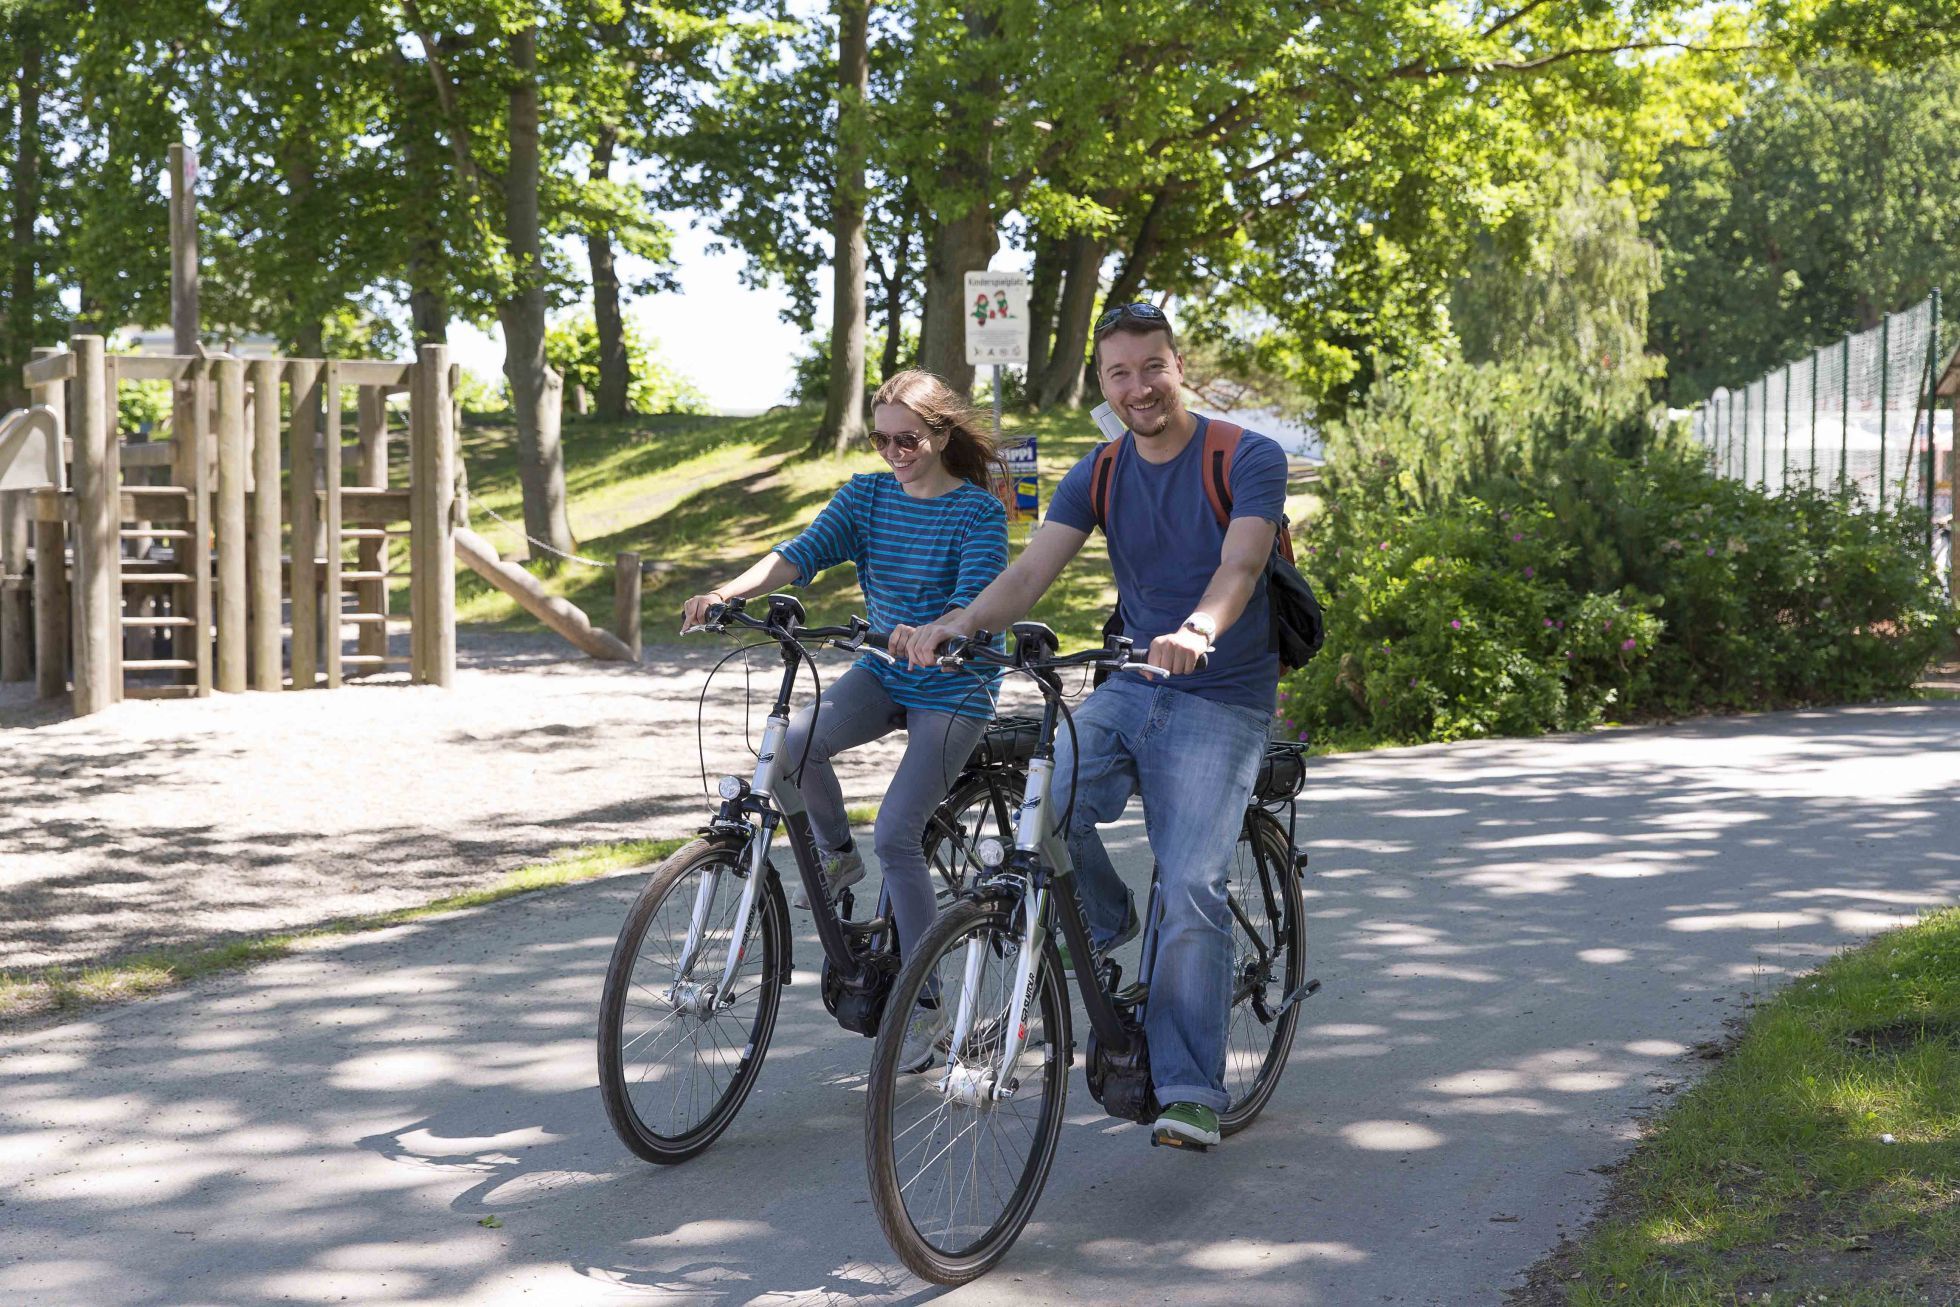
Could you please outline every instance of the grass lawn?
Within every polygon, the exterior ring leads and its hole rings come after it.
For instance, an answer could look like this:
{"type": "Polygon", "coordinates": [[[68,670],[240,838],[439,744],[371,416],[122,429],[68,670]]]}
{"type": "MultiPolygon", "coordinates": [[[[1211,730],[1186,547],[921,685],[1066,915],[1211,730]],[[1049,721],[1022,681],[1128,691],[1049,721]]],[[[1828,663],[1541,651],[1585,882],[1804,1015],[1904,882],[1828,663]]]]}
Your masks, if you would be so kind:
{"type": "Polygon", "coordinates": [[[1757,1009],[1713,1073],[1674,1103],[1618,1175],[1603,1214],[1583,1238],[1540,1266],[1518,1303],[1625,1304],[1831,1303],[1846,1307],[1960,1303],[1960,909],[1951,909],[1842,955],[1757,1009]]]}
{"type": "MultiPolygon", "coordinates": [[[[648,644],[674,640],[681,601],[729,578],[767,550],[798,533],[851,474],[885,467],[868,448],[840,458],[809,455],[805,449],[821,413],[812,406],[744,418],[659,416],[618,423],[568,419],[564,431],[570,521],[584,557],[608,561],[619,551],[636,551],[656,565],[643,593],[644,635],[648,644]]],[[[1102,540],[1096,534],[1031,616],[1056,628],[1070,649],[1095,642],[1115,597],[1102,540]]],[[[513,523],[522,519],[513,434],[508,424],[470,423],[461,434],[471,496],[513,523]]],[[[1085,412],[1005,416],[1008,435],[1039,437],[1043,505],[1064,472],[1094,445],[1097,432],[1085,412]]],[[[598,626],[612,625],[612,571],[567,563],[545,578],[549,589],[579,605],[598,626]]],[[[459,620],[524,627],[536,626],[512,601],[460,567],[457,584],[459,620]]],[[[863,607],[853,567],[846,565],[823,574],[802,596],[814,622],[834,622],[863,607]]],[[[476,513],[472,525],[508,557],[524,552],[520,532],[476,513]]],[[[1024,546],[1032,523],[1010,527],[1010,550],[1024,546]]],[[[1297,517],[1315,506],[1309,495],[1289,501],[1297,517]]]]}

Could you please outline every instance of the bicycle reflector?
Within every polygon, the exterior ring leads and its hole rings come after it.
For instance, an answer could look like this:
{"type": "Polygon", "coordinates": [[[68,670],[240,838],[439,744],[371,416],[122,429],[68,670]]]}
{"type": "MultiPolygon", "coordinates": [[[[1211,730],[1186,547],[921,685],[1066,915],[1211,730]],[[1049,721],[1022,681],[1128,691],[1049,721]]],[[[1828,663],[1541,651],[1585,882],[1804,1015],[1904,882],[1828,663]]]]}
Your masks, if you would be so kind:
{"type": "Polygon", "coordinates": [[[986,837],[977,841],[975,848],[977,858],[981,865],[988,868],[997,868],[1006,861],[1006,850],[1002,841],[994,837],[986,837]]]}
{"type": "Polygon", "coordinates": [[[726,775],[720,779],[718,786],[718,792],[721,798],[732,801],[741,797],[746,789],[746,784],[742,779],[734,775],[726,775]]]}

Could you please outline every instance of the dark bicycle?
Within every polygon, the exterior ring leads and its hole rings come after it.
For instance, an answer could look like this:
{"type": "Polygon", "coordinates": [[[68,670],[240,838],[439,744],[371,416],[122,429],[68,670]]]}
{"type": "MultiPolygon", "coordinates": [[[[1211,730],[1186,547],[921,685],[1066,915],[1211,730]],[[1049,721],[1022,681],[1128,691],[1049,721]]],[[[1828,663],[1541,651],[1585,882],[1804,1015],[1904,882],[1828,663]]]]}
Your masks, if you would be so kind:
{"type": "MultiPolygon", "coordinates": [[[[873,1204],[892,1248],[909,1268],[927,1280],[956,1285],[981,1275],[1005,1255],[1032,1214],[1058,1145],[1074,1045],[1056,929],[1075,960],[1093,957],[1066,847],[1048,817],[1056,730],[1065,717],[1059,669],[1088,666],[1120,669],[1144,664],[1125,637],[1112,637],[1099,649],[1058,657],[1054,633],[1039,623],[1020,623],[1009,654],[980,639],[956,644],[941,662],[994,664],[1031,677],[1044,699],[1011,843],[983,836],[973,851],[982,869],[920,941],[890,990],[892,1011],[944,1010],[944,1024],[891,1021],[878,1035],[868,1078],[867,1159],[873,1204]]],[[[1290,1051],[1301,1002],[1320,987],[1307,978],[1302,870],[1306,862],[1273,809],[1292,806],[1302,779],[1302,745],[1270,748],[1243,823],[1228,886],[1233,932],[1233,976],[1226,1059],[1227,1108],[1220,1114],[1221,1133],[1233,1134],[1253,1122],[1274,1092],[1290,1051]]],[[[1084,1052],[1088,1089],[1111,1116],[1146,1123],[1157,1116],[1143,1023],[1155,950],[1158,886],[1153,878],[1138,980],[1123,986],[1120,966],[1108,957],[1075,971],[1091,1029],[1084,1052]]]]}
{"type": "MultiPolygon", "coordinates": [[[[730,1125],[752,1088],[771,1039],[782,989],[791,978],[791,930],[781,882],[769,855],[781,828],[807,892],[824,957],[819,988],[826,1008],[846,1029],[874,1036],[900,963],[887,900],[882,893],[870,917],[854,921],[855,901],[849,890],[828,898],[799,782],[802,761],[782,756],[798,676],[818,646],[882,656],[882,640],[860,617],[843,626],[810,627],[795,597],[772,594],[759,618],[739,598],[711,608],[701,630],[753,629],[781,646],[782,675],[750,779],[727,775],[719,782],[720,807],[700,835],[656,868],[629,911],[608,967],[599,1014],[598,1058],[602,1100],[615,1131],[634,1153],[658,1164],[683,1162],[705,1150],[730,1125]]],[[[974,843],[1009,828],[1021,790],[1014,741],[1027,733],[1010,720],[990,732],[924,831],[925,852],[945,903],[976,870],[974,843]]]]}

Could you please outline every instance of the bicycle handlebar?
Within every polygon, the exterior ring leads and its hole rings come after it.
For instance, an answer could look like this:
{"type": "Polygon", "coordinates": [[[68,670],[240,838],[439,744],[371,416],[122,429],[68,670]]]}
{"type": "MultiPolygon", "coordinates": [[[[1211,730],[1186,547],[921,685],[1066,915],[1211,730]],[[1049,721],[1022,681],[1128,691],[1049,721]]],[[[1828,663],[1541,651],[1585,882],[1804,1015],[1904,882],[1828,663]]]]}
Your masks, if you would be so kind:
{"type": "MultiPolygon", "coordinates": [[[[1025,624],[1015,629],[1015,648],[1004,651],[991,646],[992,634],[982,631],[969,638],[946,641],[938,648],[940,666],[957,667],[973,661],[1040,674],[1069,667],[1094,666],[1114,670],[1138,670],[1167,676],[1166,670],[1150,664],[1146,653],[1138,653],[1127,636],[1108,635],[1103,646],[1069,655],[1042,654],[1043,647],[1053,648],[1053,633],[1037,624],[1025,624]]],[[[1195,670],[1203,670],[1208,664],[1208,654],[1199,654],[1195,670]]]]}
{"type": "Polygon", "coordinates": [[[791,595],[770,595],[768,616],[759,618],[746,611],[746,599],[737,597],[709,606],[701,623],[683,630],[683,635],[704,631],[722,632],[732,625],[761,631],[786,644],[826,643],[848,651],[871,652],[888,660],[893,660],[887,648],[888,634],[874,632],[866,620],[855,615],[845,625],[809,626],[804,624],[801,604],[791,595]]]}

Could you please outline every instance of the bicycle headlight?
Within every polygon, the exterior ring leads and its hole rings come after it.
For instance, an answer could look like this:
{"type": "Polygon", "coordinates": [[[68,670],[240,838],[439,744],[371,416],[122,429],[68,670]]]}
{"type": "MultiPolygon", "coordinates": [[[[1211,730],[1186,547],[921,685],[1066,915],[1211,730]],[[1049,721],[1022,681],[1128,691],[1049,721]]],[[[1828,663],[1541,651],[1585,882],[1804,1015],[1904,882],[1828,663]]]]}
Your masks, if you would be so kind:
{"type": "Polygon", "coordinates": [[[1006,861],[1006,847],[1000,839],[993,837],[986,837],[978,840],[975,846],[976,857],[982,866],[991,869],[1000,867],[1006,861]]]}
{"type": "Polygon", "coordinates": [[[742,779],[734,775],[726,775],[720,779],[718,786],[718,793],[722,799],[732,801],[741,797],[745,791],[746,785],[742,779]]]}

